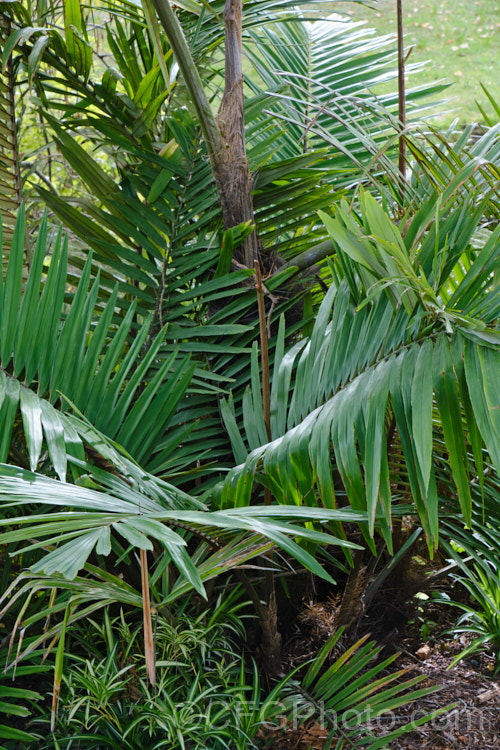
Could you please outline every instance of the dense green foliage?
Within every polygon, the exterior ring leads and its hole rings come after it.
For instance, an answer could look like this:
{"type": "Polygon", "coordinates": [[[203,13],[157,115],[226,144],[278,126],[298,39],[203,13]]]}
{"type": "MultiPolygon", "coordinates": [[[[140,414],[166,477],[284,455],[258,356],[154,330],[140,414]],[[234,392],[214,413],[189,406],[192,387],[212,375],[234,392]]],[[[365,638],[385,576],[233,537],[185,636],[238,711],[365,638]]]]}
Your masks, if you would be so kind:
{"type": "MultiPolygon", "coordinates": [[[[499,572],[488,560],[492,530],[477,513],[481,503],[498,504],[500,414],[496,373],[500,364],[498,125],[478,134],[400,132],[396,94],[374,97],[373,85],[394,80],[394,51],[388,38],[373,38],[356,24],[309,20],[290,3],[251,1],[243,6],[243,45],[248,72],[245,84],[245,134],[255,221],[228,227],[200,112],[193,104],[193,88],[180,74],[171,44],[155,12],[163,2],[103,2],[90,9],[73,0],[58,3],[12,3],[2,12],[12,29],[2,55],[27,123],[42,122],[43,144],[23,157],[25,197],[2,249],[5,271],[0,291],[0,537],[4,558],[0,607],[9,637],[1,644],[4,670],[28,677],[43,654],[54,673],[52,702],[27,729],[43,737],[42,746],[172,747],[248,747],[263,741],[259,726],[309,697],[311,707],[323,700],[336,715],[349,708],[361,719],[395,709],[423,693],[384,673],[392,658],[363,672],[379,651],[363,639],[326,667],[341,630],[324,646],[297,689],[291,674],[265,694],[256,667],[235,664],[245,636],[240,614],[254,608],[262,633],[261,655],[279,652],[274,577],[305,569],[345,592],[336,623],[352,630],[395,564],[409,555],[421,529],[431,558],[443,540],[487,616],[465,610],[482,643],[498,641],[498,597],[490,596],[499,572]],[[258,270],[243,264],[239,248],[255,229],[258,239],[258,270]],[[405,140],[410,168],[406,180],[397,167],[397,146],[405,140]],[[460,556],[473,543],[474,573],[460,556]],[[209,609],[194,614],[200,598],[208,599],[209,609]],[[217,605],[212,588],[225,584],[217,605]],[[247,704],[245,724],[235,714],[247,704]],[[92,629],[91,646],[82,635],[92,629]]],[[[223,3],[190,2],[176,8],[189,50],[182,69],[195,71],[211,112],[224,102],[223,3]]],[[[330,745],[383,747],[390,741],[346,725],[338,736],[330,726],[330,745]]],[[[415,121],[428,105],[419,88],[408,93],[408,116],[415,121]]],[[[38,696],[13,690],[9,697],[34,702],[38,696]]],[[[228,115],[222,108],[215,126],[224,134],[228,115]]],[[[12,192],[6,177],[0,184],[3,196],[12,192]]],[[[11,112],[0,110],[5,130],[11,112]]]]}

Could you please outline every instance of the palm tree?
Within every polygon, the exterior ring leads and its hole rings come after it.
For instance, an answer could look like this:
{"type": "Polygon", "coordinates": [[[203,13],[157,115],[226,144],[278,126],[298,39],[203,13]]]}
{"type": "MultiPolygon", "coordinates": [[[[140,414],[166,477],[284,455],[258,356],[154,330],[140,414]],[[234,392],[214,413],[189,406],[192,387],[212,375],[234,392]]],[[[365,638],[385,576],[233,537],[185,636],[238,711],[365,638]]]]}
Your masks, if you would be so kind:
{"type": "MultiPolygon", "coordinates": [[[[113,600],[144,608],[148,630],[149,587],[145,585],[148,549],[156,564],[150,583],[156,607],[164,606],[191,589],[203,593],[203,581],[279,547],[316,574],[329,576],[314,558],[316,547],[332,543],[342,548],[350,564],[383,543],[391,551],[393,517],[416,512],[431,551],[437,547],[442,492],[437,475],[447,459],[465,523],[470,522],[471,501],[468,478],[484,475],[484,446],[497,469],[495,384],[490,374],[498,356],[496,263],[499,233],[484,227],[484,215],[498,216],[492,176],[498,155],[490,132],[479,147],[449,155],[435,166],[419,141],[407,138],[423,172],[407,189],[403,207],[391,157],[400,132],[390,110],[397,105],[360,92],[388,74],[383,41],[369,43],[356,27],[305,25],[296,11],[285,23],[272,16],[272,25],[256,28],[262,3],[245,3],[242,26],[258,76],[251,79],[246,104],[248,161],[252,170],[254,216],[264,274],[265,319],[258,314],[252,269],[235,250],[251,236],[253,227],[227,218],[200,106],[186,104],[188,70],[201,70],[201,96],[217,102],[222,83],[220,5],[179,12],[185,34],[161,31],[148,2],[144,17],[126,3],[127,24],[116,18],[106,34],[117,68],[107,66],[98,81],[91,79],[91,42],[82,14],[70,18],[66,7],[66,36],[49,26],[28,38],[22,9],[14,6],[19,24],[5,48],[6,58],[20,45],[16,63],[32,71],[55,145],[89,192],[85,197],[59,195],[39,186],[38,196],[92,252],[71,251],[60,235],[50,248],[45,220],[39,233],[27,284],[23,288],[23,222],[19,219],[2,292],[2,500],[19,508],[37,503],[50,510],[33,516],[4,514],[4,542],[13,545],[35,539],[22,553],[34,556],[9,607],[31,592],[59,588],[55,603],[42,598],[30,613],[31,623],[43,619],[50,609],[67,615],[39,638],[61,637],[71,617],[82,617],[113,600]],[[176,72],[174,39],[187,37],[190,54],[176,72]],[[104,558],[123,559],[127,565],[127,582],[106,569],[104,558]],[[269,419],[261,388],[270,379],[266,359],[259,355],[268,340],[271,373],[269,419]],[[331,254],[330,261],[297,285],[299,270],[331,254]],[[357,522],[360,537],[347,538],[345,522],[357,522]],[[104,167],[93,152],[95,146],[111,157],[104,167]],[[139,549],[142,581],[130,549],[139,549]],[[347,50],[341,69],[332,51],[347,50]],[[359,188],[361,182],[376,191],[379,200],[359,188]]],[[[264,622],[266,611],[243,570],[239,573],[264,622]]]]}

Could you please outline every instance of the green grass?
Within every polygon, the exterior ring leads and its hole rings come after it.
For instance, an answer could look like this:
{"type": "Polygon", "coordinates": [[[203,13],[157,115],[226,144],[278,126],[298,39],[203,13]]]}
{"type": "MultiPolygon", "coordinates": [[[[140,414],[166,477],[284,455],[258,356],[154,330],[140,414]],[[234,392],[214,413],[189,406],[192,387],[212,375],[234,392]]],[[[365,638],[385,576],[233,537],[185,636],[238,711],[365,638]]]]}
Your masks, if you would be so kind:
{"type": "MultiPolygon", "coordinates": [[[[440,121],[449,122],[458,117],[461,124],[483,120],[475,103],[476,99],[485,108],[488,115],[493,116],[493,110],[480,86],[482,82],[494,98],[500,103],[499,47],[500,37],[500,0],[403,0],[405,46],[413,48],[408,62],[429,61],[426,70],[411,78],[410,85],[430,83],[439,79],[454,83],[447,93],[454,100],[444,108],[455,111],[443,113],[440,121]]],[[[378,0],[374,10],[349,2],[334,2],[331,9],[348,13],[352,17],[365,20],[381,34],[391,33],[396,35],[396,0],[378,0]]]]}

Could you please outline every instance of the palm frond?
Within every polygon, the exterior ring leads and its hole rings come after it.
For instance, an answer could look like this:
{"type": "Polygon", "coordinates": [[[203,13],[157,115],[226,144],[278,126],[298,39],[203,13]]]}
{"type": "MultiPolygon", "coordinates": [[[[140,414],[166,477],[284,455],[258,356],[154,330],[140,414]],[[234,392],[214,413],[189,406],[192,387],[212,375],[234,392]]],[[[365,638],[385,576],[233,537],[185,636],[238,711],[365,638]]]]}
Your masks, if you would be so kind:
{"type": "MultiPolygon", "coordinates": [[[[131,471],[121,477],[76,460],[83,473],[78,485],[73,485],[7,465],[0,466],[0,498],[3,509],[30,507],[35,503],[43,507],[44,513],[2,517],[0,541],[16,547],[16,555],[35,555],[29,572],[22,572],[2,595],[0,617],[32,593],[57,588],[60,593],[24,617],[25,607],[15,626],[28,627],[51,615],[65,612],[64,624],[57,622],[28,644],[29,652],[50,638],[53,642],[60,637],[67,622],[72,622],[116,601],[137,608],[143,607],[142,595],[130,584],[88,560],[92,556],[134,559],[130,550],[161,550],[151,575],[151,588],[156,606],[163,607],[194,589],[205,596],[204,582],[224,572],[245,567],[249,561],[277,547],[316,574],[331,581],[325,570],[296,540],[333,544],[350,550],[358,546],[311,527],[311,521],[320,526],[331,521],[360,522],[366,514],[345,510],[304,509],[292,506],[276,508],[265,506],[210,512],[195,499],[128,464],[131,471]],[[178,569],[179,577],[166,589],[166,570],[170,565],[178,569]],[[187,550],[187,542],[194,539],[200,540],[191,555],[187,550]]],[[[16,663],[24,654],[20,651],[16,663]]]]}
{"type": "Polygon", "coordinates": [[[83,446],[78,431],[64,415],[70,403],[99,429],[141,458],[155,454],[158,436],[163,434],[196,369],[187,356],[179,356],[175,348],[158,363],[158,352],[163,342],[164,332],[150,338],[151,317],[139,325],[136,316],[136,303],[132,302],[122,319],[116,316],[117,294],[116,286],[99,316],[94,316],[100,278],[90,283],[91,258],[86,262],[79,282],[66,308],[68,244],[60,232],[53,247],[49,265],[43,283],[44,265],[48,248],[46,218],[40,230],[32,264],[24,290],[22,286],[24,236],[24,217],[21,210],[16,226],[4,284],[0,289],[0,311],[2,335],[0,339],[1,383],[2,460],[7,460],[13,428],[20,410],[31,470],[35,470],[41,456],[44,437],[52,461],[60,478],[65,479],[68,453],[82,457],[83,446]],[[140,364],[135,363],[140,352],[142,356],[140,364]]]}
{"type": "MultiPolygon", "coordinates": [[[[46,544],[43,537],[50,537],[50,543],[61,545],[35,565],[34,571],[50,574],[59,572],[71,580],[83,568],[93,549],[106,556],[111,553],[111,532],[116,532],[130,544],[143,549],[152,550],[151,538],[159,540],[190,583],[200,590],[201,583],[194,567],[183,550],[186,544],[182,536],[170,529],[169,525],[194,529],[198,528],[210,530],[220,529],[238,533],[242,531],[262,535],[322,577],[331,578],[312,557],[289,537],[300,537],[311,541],[326,542],[352,548],[357,545],[300,525],[304,519],[325,522],[329,520],[364,520],[365,514],[361,512],[309,508],[304,516],[304,510],[296,507],[272,508],[266,506],[223,511],[187,510],[166,507],[169,499],[158,495],[145,494],[147,481],[142,483],[140,492],[115,478],[111,480],[115,494],[97,489],[67,484],[40,475],[3,465],[0,478],[2,504],[14,504],[18,507],[34,502],[55,507],[65,508],[69,505],[75,510],[2,519],[1,525],[20,528],[4,532],[2,539],[7,543],[27,540],[25,527],[29,527],[29,538],[40,540],[30,545],[29,549],[43,548],[46,544]]],[[[91,475],[97,488],[96,481],[103,478],[103,471],[91,475]]],[[[170,491],[177,494],[171,486],[170,491]]]]}
{"type": "Polygon", "coordinates": [[[442,708],[385,734],[377,739],[370,730],[370,721],[388,711],[393,712],[419,698],[439,690],[438,686],[413,689],[423,680],[423,676],[402,681],[405,670],[382,674],[399,655],[394,655],[373,666],[368,666],[379,655],[379,649],[365,636],[351,646],[320,675],[320,671],[344,632],[340,629],[328,639],[319,652],[302,680],[303,704],[309,705],[314,716],[319,704],[325,708],[326,726],[330,731],[326,740],[329,748],[336,739],[336,750],[342,750],[360,743],[371,750],[386,747],[388,743],[413,729],[416,724],[421,725],[450,710],[453,706],[442,708]]]}
{"type": "Polygon", "coordinates": [[[414,159],[414,167],[412,173],[412,181],[417,205],[436,190],[447,191],[449,184],[456,183],[459,176],[465,192],[484,190],[488,198],[488,209],[492,216],[498,218],[499,210],[497,191],[491,190],[490,186],[498,181],[500,152],[500,125],[496,124],[478,136],[473,134],[474,125],[468,126],[459,134],[455,134],[452,125],[446,135],[432,130],[415,133],[414,137],[407,139],[407,146],[414,159]]]}
{"type": "MultiPolygon", "coordinates": [[[[338,16],[309,24],[298,15],[296,19],[250,31],[252,43],[248,48],[247,54],[260,77],[269,98],[264,122],[267,134],[274,117],[281,132],[272,159],[287,158],[328,148],[322,159],[323,179],[335,185],[336,189],[347,189],[362,180],[369,180],[381,188],[377,175],[388,174],[393,184],[398,184],[399,176],[391,156],[394,152],[398,128],[393,114],[398,100],[394,93],[378,96],[374,91],[380,83],[392,81],[396,76],[394,50],[391,38],[373,36],[373,31],[353,22],[339,21],[338,16]]],[[[422,97],[426,95],[419,88],[408,91],[408,105],[415,117],[422,114],[422,97]]],[[[256,91],[261,90],[251,80],[249,84],[256,91]]],[[[254,136],[259,140],[263,137],[257,129],[254,136]]]]}
{"type": "Polygon", "coordinates": [[[362,194],[362,217],[359,221],[346,207],[338,209],[336,218],[323,217],[339,256],[332,270],[335,281],[323,301],[310,339],[284,354],[282,329],[273,378],[272,443],[263,439],[261,410],[254,406],[261,396],[254,386],[246,399],[245,437],[235,434],[228,403],[223,411],[239,464],[216,490],[216,501],[223,507],[248,506],[254,481],[269,488],[279,503],[315,504],[316,493],[325,507],[336,507],[335,475],[340,477],[352,508],[368,512],[369,523],[364,530],[368,544],[377,524],[390,546],[391,506],[399,497],[387,463],[391,447],[387,425],[393,419],[401,444],[412,495],[430,544],[437,545],[439,505],[434,459],[446,451],[465,523],[471,523],[470,473],[483,471],[480,450],[474,450],[475,470],[466,451],[468,443],[483,439],[496,469],[500,466],[495,433],[498,428],[494,404],[498,401],[494,379],[500,337],[496,327],[499,294],[492,285],[494,264],[500,250],[498,232],[482,250],[469,244],[481,215],[445,209],[431,230],[418,234],[422,216],[415,216],[415,226],[403,237],[374,199],[362,194]],[[465,256],[470,264],[470,271],[453,295],[445,293],[465,256]],[[442,433],[433,424],[433,401],[439,410],[442,433]],[[482,315],[475,318],[464,313],[467,301],[482,315]],[[431,240],[435,253],[432,259],[426,254],[431,240]]]}

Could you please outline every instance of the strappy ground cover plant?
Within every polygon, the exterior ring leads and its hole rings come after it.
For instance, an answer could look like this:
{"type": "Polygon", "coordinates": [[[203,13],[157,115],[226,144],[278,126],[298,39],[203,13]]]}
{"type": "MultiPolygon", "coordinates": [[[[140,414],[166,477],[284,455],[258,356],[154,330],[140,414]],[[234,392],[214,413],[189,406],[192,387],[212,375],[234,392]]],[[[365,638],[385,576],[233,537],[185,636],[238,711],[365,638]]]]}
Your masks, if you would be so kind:
{"type": "MultiPolygon", "coordinates": [[[[209,136],[229,138],[227,98],[213,122],[226,82],[220,45],[236,31],[221,23],[223,4],[191,5],[173,14],[164,2],[103,4],[108,54],[94,55],[90,12],[75,2],[26,7],[12,3],[13,31],[2,52],[5,63],[13,59],[21,88],[26,75],[35,90],[50,140],[48,151],[63,157],[80,182],[79,194],[37,185],[37,195],[71,230],[69,241],[53,234],[47,218],[30,238],[33,261],[23,273],[24,229],[21,213],[14,239],[3,250],[9,260],[2,291],[1,385],[3,538],[19,576],[4,586],[4,609],[22,657],[46,644],[56,652],[54,710],[62,677],[65,640],[72,624],[115,602],[143,613],[148,680],[155,681],[152,609],[165,615],[171,603],[193,591],[205,595],[204,583],[235,568],[260,617],[271,664],[279,664],[275,598],[268,571],[292,559],[331,581],[315,554],[336,545],[356,573],[365,555],[384,545],[393,552],[393,522],[405,513],[419,517],[431,554],[438,544],[441,506],[455,492],[464,523],[471,521],[470,477],[484,475],[485,450],[498,470],[495,368],[498,360],[497,221],[498,132],[492,128],[473,145],[406,137],[414,171],[404,184],[394,163],[398,130],[395,96],[379,101],[368,89],[391,73],[387,40],[372,40],[355,25],[309,24],[288,4],[245,3],[242,30],[253,72],[244,91],[245,155],[252,214],[228,218],[224,179],[217,172],[209,136]],[[248,240],[253,236],[264,275],[260,316],[248,240]],[[246,571],[250,561],[267,570],[264,597],[246,571]],[[297,281],[296,274],[327,256],[330,261],[297,281]],[[439,480],[445,460],[449,462],[446,490],[439,480]]],[[[28,197],[28,215],[35,220],[39,204],[28,197]]]]}

